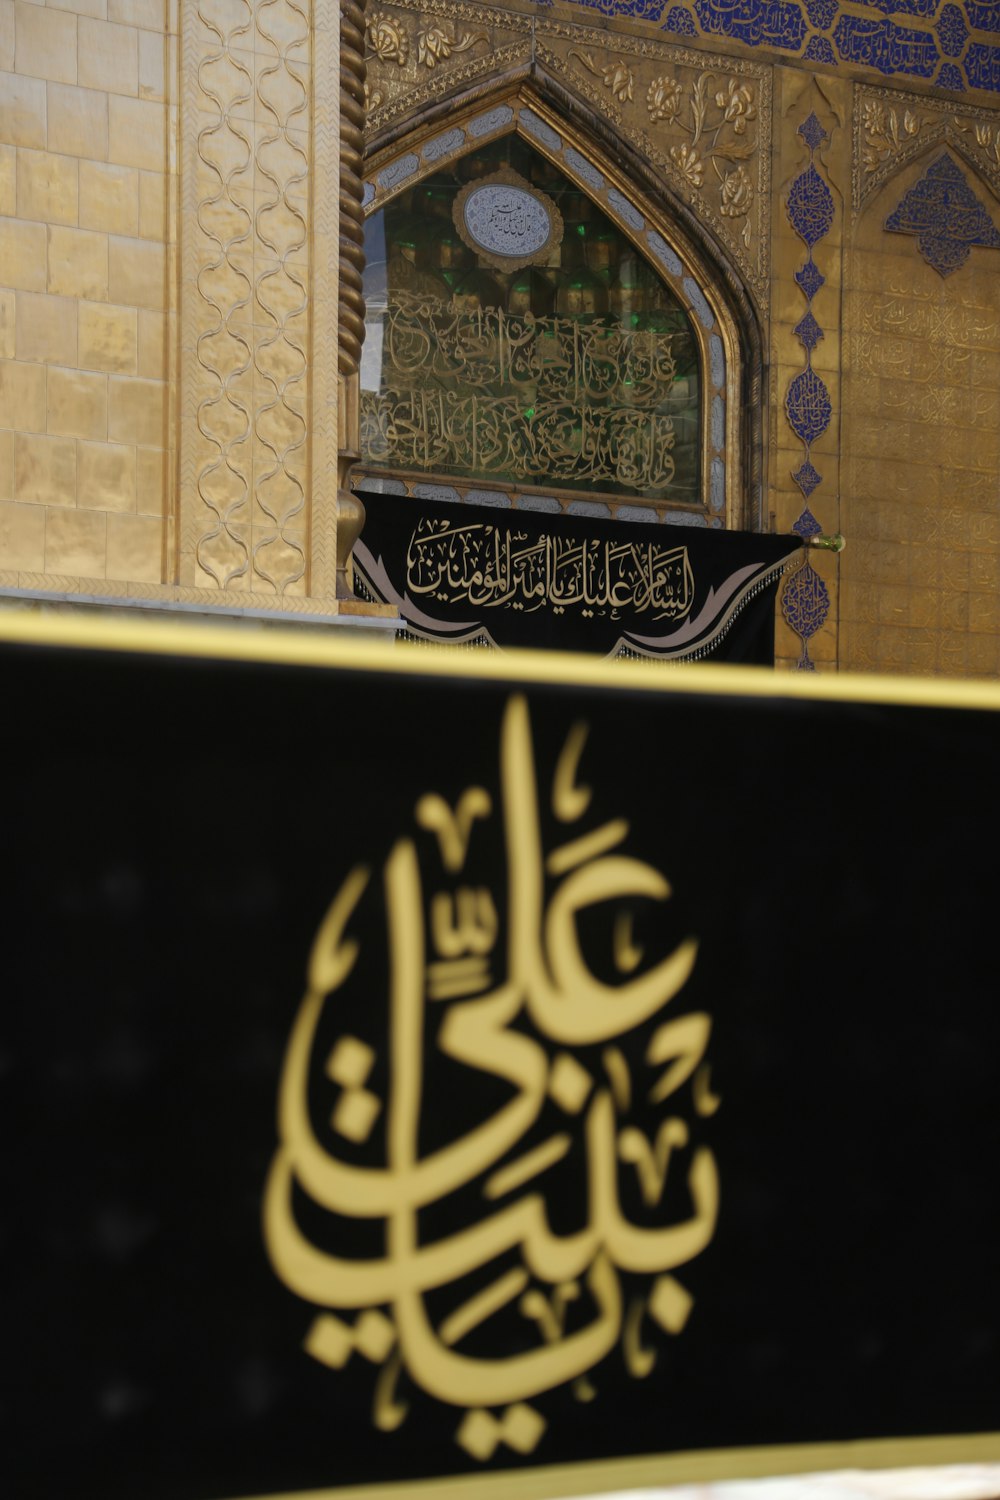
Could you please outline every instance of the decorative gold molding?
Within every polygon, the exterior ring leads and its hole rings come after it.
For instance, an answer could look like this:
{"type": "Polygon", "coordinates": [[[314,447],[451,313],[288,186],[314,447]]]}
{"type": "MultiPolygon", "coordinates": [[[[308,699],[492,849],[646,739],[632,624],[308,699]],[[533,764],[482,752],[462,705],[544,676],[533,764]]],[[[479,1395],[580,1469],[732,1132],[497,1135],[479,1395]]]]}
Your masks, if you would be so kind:
{"type": "Polygon", "coordinates": [[[327,611],[336,593],[337,502],[339,441],[339,310],[340,288],[339,242],[340,112],[340,24],[338,0],[312,0],[313,36],[312,113],[313,191],[311,205],[310,263],[310,363],[309,502],[307,595],[323,601],[327,611]]]}
{"type": "Polygon", "coordinates": [[[310,168],[310,16],[293,0],[260,0],[223,19],[196,0],[185,0],[182,11],[183,100],[181,349],[183,358],[180,428],[180,555],[175,575],[182,586],[221,591],[248,590],[280,596],[305,593],[308,411],[308,204],[310,168]]]}
{"type": "MultiPolygon", "coordinates": [[[[224,620],[244,615],[276,612],[306,620],[355,615],[392,620],[396,612],[389,606],[367,603],[354,597],[347,601],[289,593],[278,599],[273,593],[243,589],[219,590],[170,584],[136,583],[81,576],[1,570],[0,589],[18,591],[0,602],[26,612],[54,605],[74,607],[74,621],[80,620],[75,605],[82,611],[128,605],[137,613],[182,607],[186,613],[208,611],[224,620]]],[[[124,629],[121,614],[113,622],[115,629],[124,629]]]]}
{"type": "Polygon", "coordinates": [[[365,114],[365,30],[364,7],[360,0],[341,0],[340,35],[340,254],[339,371],[346,379],[357,373],[364,336],[364,305],[362,282],[364,265],[363,188],[362,182],[365,114]]]}

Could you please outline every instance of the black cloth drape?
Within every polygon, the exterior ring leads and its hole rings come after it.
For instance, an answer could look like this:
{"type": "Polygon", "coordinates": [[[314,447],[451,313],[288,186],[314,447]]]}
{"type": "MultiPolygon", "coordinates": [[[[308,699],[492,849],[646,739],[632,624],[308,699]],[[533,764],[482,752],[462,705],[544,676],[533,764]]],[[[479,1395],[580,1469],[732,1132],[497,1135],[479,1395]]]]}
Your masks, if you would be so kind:
{"type": "Polygon", "coordinates": [[[354,551],[355,585],[366,597],[397,606],[410,635],[429,641],[584,651],[609,656],[640,656],[674,660],[711,659],[773,665],[774,596],[781,573],[801,544],[799,538],[574,517],[434,502],[360,490],[368,519],[354,551]]]}

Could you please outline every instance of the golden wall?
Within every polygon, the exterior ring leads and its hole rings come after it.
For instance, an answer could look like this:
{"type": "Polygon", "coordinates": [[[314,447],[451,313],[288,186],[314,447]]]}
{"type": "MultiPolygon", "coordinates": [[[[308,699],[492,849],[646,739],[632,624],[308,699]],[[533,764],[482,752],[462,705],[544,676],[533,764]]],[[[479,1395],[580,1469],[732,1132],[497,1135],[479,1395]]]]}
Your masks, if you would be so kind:
{"type": "Polygon", "coordinates": [[[0,587],[25,593],[328,616],[335,614],[338,421],[338,179],[340,152],[340,14],[330,0],[313,0],[307,8],[282,0],[71,0],[63,7],[0,0],[0,587]]]}
{"type": "Polygon", "coordinates": [[[170,288],[173,269],[170,194],[176,174],[176,100],[171,101],[170,79],[176,75],[177,10],[165,0],[82,0],[67,9],[17,2],[5,4],[0,47],[0,296],[0,567],[4,583],[24,588],[75,589],[81,579],[113,585],[116,592],[162,580],[165,520],[172,488],[168,363],[174,325],[170,288]]]}
{"type": "MultiPolygon", "coordinates": [[[[846,535],[841,556],[811,548],[802,569],[787,578],[777,624],[782,665],[992,675],[1000,653],[998,492],[1000,123],[984,8],[940,5],[925,19],[833,1],[728,8],[714,0],[617,8],[611,18],[584,4],[481,6],[457,0],[401,0],[368,9],[368,208],[377,207],[448,131],[462,133],[493,111],[565,125],[567,151],[614,165],[616,189],[645,225],[667,227],[699,268],[727,330],[732,414],[727,434],[730,523],[846,535]],[[979,227],[961,256],[939,192],[938,250],[904,222],[942,162],[978,205],[979,227]]],[[[322,0],[74,0],[66,7],[0,0],[0,589],[28,593],[329,617],[350,606],[336,598],[338,456],[351,450],[353,410],[338,363],[341,8],[322,0]]]]}
{"type": "Polygon", "coordinates": [[[947,113],[922,101],[897,100],[880,89],[862,93],[857,127],[863,150],[856,185],[856,224],[845,274],[845,452],[849,455],[841,524],[851,543],[842,565],[840,664],[851,669],[994,676],[1000,669],[1000,293],[996,251],[973,249],[966,264],[943,278],[915,249],[911,238],[884,231],[883,224],[946,143],[982,203],[992,205],[997,176],[997,121],[983,112],[947,113]],[[911,134],[903,127],[905,150],[895,145],[892,118],[902,121],[909,110],[911,134]]]}

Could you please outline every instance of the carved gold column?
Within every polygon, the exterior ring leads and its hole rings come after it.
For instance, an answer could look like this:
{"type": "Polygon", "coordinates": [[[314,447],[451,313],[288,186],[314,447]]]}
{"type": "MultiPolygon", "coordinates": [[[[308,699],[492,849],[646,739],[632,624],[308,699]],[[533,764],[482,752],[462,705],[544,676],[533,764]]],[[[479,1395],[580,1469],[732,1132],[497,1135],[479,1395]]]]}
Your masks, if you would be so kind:
{"type": "Polygon", "coordinates": [[[347,572],[351,552],[364,524],[365,514],[362,504],[350,491],[350,469],[360,456],[359,407],[359,362],[365,330],[365,309],[363,296],[364,234],[362,165],[363,155],[365,60],[364,0],[340,0],[340,146],[338,363],[342,398],[338,405],[339,436],[337,528],[337,598],[353,598],[347,572]]]}

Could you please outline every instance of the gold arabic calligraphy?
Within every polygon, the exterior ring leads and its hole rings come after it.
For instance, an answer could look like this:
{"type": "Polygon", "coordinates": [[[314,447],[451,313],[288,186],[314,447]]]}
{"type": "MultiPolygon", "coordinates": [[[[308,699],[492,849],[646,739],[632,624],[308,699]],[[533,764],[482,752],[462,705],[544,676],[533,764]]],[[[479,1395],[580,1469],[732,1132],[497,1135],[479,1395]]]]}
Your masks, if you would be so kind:
{"type": "Polygon", "coordinates": [[[458,524],[424,518],[419,521],[407,552],[407,588],[411,594],[428,595],[447,603],[467,602],[477,608],[511,604],[528,612],[550,606],[557,614],[574,605],[616,617],[620,611],[651,612],[654,619],[682,619],[691,609],[694,592],[693,576],[686,547],[577,538],[557,534],[534,536],[486,524],[458,524]]]}
{"type": "MultiPolygon", "coordinates": [[[[304,1344],[313,1357],[339,1368],[356,1352],[379,1365],[373,1419],[383,1431],[397,1427],[408,1413],[402,1382],[464,1412],[455,1438],[472,1456],[485,1461],[502,1441],[524,1454],[534,1450],[547,1425],[530,1400],[564,1383],[584,1402],[599,1394],[587,1376],[618,1344],[630,1375],[647,1376],[657,1359],[647,1319],[674,1335],[684,1326],[693,1298],[671,1273],[704,1250],[715,1231],[719,1194],[716,1161],[706,1145],[689,1146],[688,1124],[675,1113],[662,1118],[650,1137],[634,1124],[618,1128],[640,1086],[618,1042],[651,1025],[641,1064],[656,1071],[643,1100],[677,1109],[679,1092],[690,1080],[693,1112],[708,1116],[717,1108],[704,1059],[711,1023],[704,1012],[659,1019],[692,974],[699,944],[690,936],[647,968],[631,931],[630,902],[666,902],[672,889],[660,870],[621,851],[630,826],[622,817],[588,829],[569,829],[570,840],[544,852],[531,725],[526,700],[515,694],[504,709],[500,748],[502,830],[507,866],[505,952],[496,952],[499,920],[490,891],[466,885],[425,898],[426,868],[418,857],[418,834],[398,838],[382,869],[388,936],[390,1063],[384,1124],[385,1166],[362,1167],[325,1150],[313,1126],[308,1095],[310,1065],[326,1000],[348,984],[362,948],[352,929],[373,873],[360,865],[347,877],[319,928],[309,961],[307,990],[292,1029],[279,1090],[279,1137],[265,1192],[264,1232],[273,1267],[290,1290],[320,1308],[304,1344]],[[440,1054],[513,1090],[506,1103],[461,1137],[425,1153],[420,1148],[430,1021],[440,1054]],[[554,1102],[566,1117],[580,1116],[587,1167],[587,1222],[572,1233],[553,1232],[544,1191],[530,1185],[569,1154],[573,1136],[560,1130],[525,1152],[523,1142],[554,1102]],[[293,1206],[293,1186],[330,1214],[381,1226],[381,1254],[347,1258],[319,1247],[302,1231],[293,1206]],[[614,951],[621,982],[605,984],[587,967],[577,926],[590,907],[616,902],[614,951]],[[422,1211],[479,1182],[481,1213],[463,1229],[435,1238],[423,1231],[422,1211]],[[506,1357],[488,1358],[461,1346],[476,1330],[513,1308],[539,1342],[519,1334],[506,1357]],[[663,1224],[665,1187],[679,1155],[686,1165],[687,1218],[663,1224]],[[642,1210],[624,1212],[620,1171],[636,1174],[642,1210]],[[573,1053],[599,1048],[609,1084],[602,1085],[573,1053]],[[474,1295],[465,1284],[442,1314],[441,1293],[478,1273],[474,1295]]],[[[421,797],[414,810],[417,828],[434,836],[445,878],[460,878],[477,832],[494,814],[487,790],[470,786],[452,807],[436,793],[421,797]]],[[[341,1087],[333,1130],[357,1143],[381,1116],[381,1101],[367,1089],[375,1054],[357,1037],[340,1036],[325,1069],[341,1087]]],[[[585,824],[593,793],[577,779],[588,728],[577,723],[566,738],[552,781],[551,812],[560,824],[585,824]]]]}

